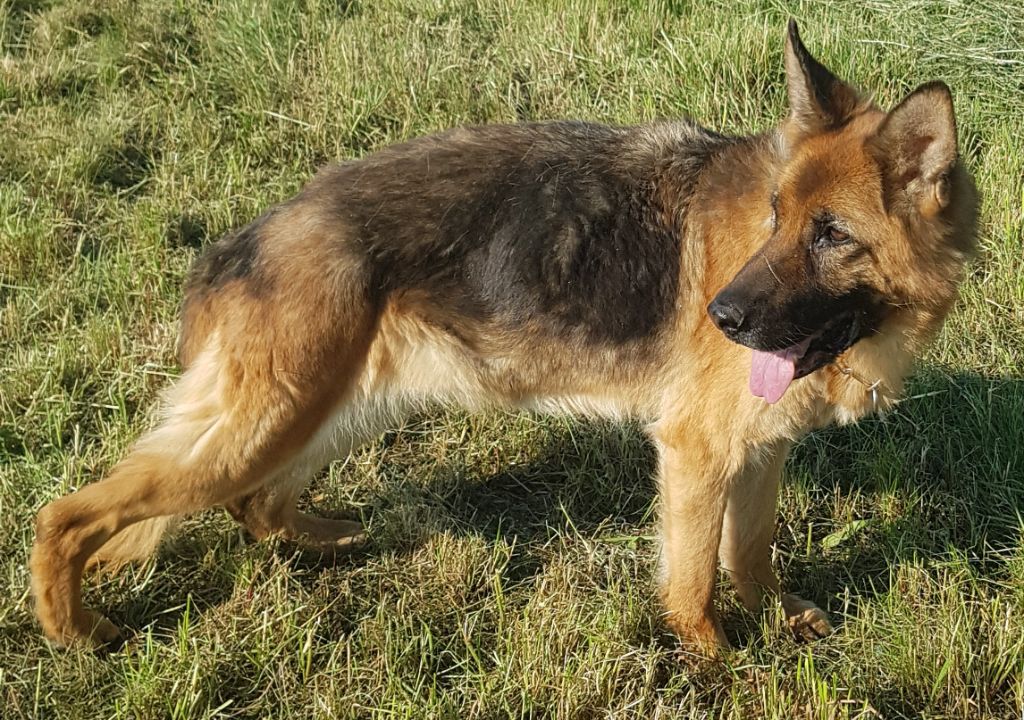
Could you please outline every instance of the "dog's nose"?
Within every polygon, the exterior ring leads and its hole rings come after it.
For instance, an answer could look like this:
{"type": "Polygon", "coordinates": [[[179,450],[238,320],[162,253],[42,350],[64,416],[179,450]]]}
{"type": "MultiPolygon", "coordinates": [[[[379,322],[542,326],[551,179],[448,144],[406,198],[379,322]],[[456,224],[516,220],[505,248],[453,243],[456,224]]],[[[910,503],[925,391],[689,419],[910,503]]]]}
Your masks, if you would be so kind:
{"type": "Polygon", "coordinates": [[[709,305],[707,309],[710,317],[717,327],[722,331],[728,334],[734,333],[738,331],[742,328],[745,318],[745,314],[741,308],[727,298],[716,297],[709,305]]]}

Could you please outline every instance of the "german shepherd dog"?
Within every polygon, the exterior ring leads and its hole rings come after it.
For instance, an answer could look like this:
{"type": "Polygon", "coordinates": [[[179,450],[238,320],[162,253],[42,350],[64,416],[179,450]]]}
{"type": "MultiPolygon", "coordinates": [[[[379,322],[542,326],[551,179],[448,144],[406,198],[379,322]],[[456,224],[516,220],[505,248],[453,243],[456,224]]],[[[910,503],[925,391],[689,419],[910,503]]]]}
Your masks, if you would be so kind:
{"type": "Polygon", "coordinates": [[[494,406],[642,419],[657,449],[662,531],[660,586],[666,624],[687,644],[710,650],[729,646],[713,606],[717,555],[745,605],[755,608],[766,594],[779,599],[795,634],[812,638],[832,631],[827,615],[812,603],[781,591],[769,560],[779,476],[793,441],[818,426],[853,420],[894,403],[914,358],[948,315],[975,242],[976,191],[958,156],[953,104],[948,86],[936,81],[919,87],[886,113],[811,57],[791,21],[784,54],[790,112],[776,130],[744,137],[721,135],[684,120],[621,128],[581,122],[551,122],[455,129],[322,169],[298,195],[208,248],[198,261],[185,290],[180,341],[181,376],[168,391],[161,420],[106,477],[40,509],[30,568],[36,611],[46,637],[58,644],[104,645],[119,636],[113,623],[81,606],[82,572],[93,563],[116,565],[150,555],[173,517],[223,505],[257,538],[275,534],[327,550],[351,545],[362,537],[358,523],[320,518],[296,510],[296,501],[316,471],[432,401],[474,409],[494,406]]]}

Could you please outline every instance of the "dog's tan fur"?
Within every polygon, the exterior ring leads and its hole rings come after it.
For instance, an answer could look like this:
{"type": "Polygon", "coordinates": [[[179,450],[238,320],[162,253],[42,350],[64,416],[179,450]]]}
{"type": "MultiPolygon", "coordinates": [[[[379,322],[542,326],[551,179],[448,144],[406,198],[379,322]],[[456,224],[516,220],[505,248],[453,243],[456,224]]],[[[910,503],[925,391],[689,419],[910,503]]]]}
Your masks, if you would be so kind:
{"type": "MultiPolygon", "coordinates": [[[[756,608],[765,594],[780,596],[795,631],[808,637],[829,632],[828,617],[811,603],[781,592],[769,559],[778,481],[792,442],[809,430],[835,421],[847,423],[896,400],[915,355],[932,336],[952,306],[969,246],[973,220],[974,202],[969,180],[960,168],[932,178],[902,149],[910,141],[881,131],[890,116],[854,95],[838,97],[846,121],[827,127],[820,125],[790,38],[787,55],[792,113],[779,132],[716,148],[692,185],[658,172],[652,181],[667,223],[687,208],[676,301],[670,323],[645,336],[582,351],[570,328],[561,334],[528,319],[514,328],[468,316],[423,286],[375,293],[366,255],[356,251],[359,229],[342,220],[324,199],[333,170],[326,171],[298,198],[281,207],[261,228],[260,289],[248,275],[189,290],[180,352],[185,373],[167,393],[162,420],[105,479],[49,504],[39,512],[31,569],[37,613],[46,636],[59,644],[109,642],[118,634],[111,622],[81,607],[81,577],[89,561],[115,566],[150,554],[172,517],[223,504],[258,537],[277,534],[327,548],[343,547],[360,537],[357,523],[318,519],[297,511],[296,500],[317,468],[379,433],[427,401],[477,408],[500,406],[646,419],[657,447],[663,523],[662,593],[667,624],[685,640],[712,647],[728,645],[712,606],[716,560],[719,556],[745,606],[756,608]],[[823,206],[840,209],[871,250],[831,276],[836,283],[858,281],[885,295],[892,305],[880,330],[846,350],[841,359],[796,382],[781,401],[772,406],[747,393],[750,352],[728,340],[708,320],[704,308],[760,248],[777,273],[788,273],[783,233],[774,232],[766,198],[777,191],[781,223],[823,206]]],[[[657,125],[635,132],[626,149],[646,158],[688,131],[675,125],[657,125]]],[[[455,133],[450,142],[471,142],[455,133]]]]}

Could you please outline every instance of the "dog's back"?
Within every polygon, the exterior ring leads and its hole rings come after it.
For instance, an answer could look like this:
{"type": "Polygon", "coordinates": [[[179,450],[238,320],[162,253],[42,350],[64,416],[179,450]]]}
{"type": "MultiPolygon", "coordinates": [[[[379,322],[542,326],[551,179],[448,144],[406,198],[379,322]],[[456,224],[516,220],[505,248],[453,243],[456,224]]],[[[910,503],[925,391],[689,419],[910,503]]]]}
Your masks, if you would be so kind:
{"type": "Polygon", "coordinates": [[[360,160],[326,167],[299,195],[206,250],[192,272],[183,309],[182,362],[187,367],[216,329],[221,336],[265,333],[292,306],[318,314],[351,314],[353,309],[330,299],[358,297],[378,329],[371,357],[386,356],[393,370],[419,368],[404,379],[392,372],[391,383],[414,394],[476,406],[500,401],[532,407],[554,393],[573,397],[578,408],[586,394],[604,397],[602,407],[620,415],[653,414],[652,397],[639,398],[643,376],[663,361],[664,336],[676,322],[682,288],[690,276],[680,265],[682,231],[691,188],[710,157],[735,141],[683,122],[637,127],[615,127],[579,122],[551,122],[522,125],[465,128],[407,142],[360,160]],[[435,375],[451,378],[452,392],[445,394],[435,375]],[[422,367],[423,362],[437,366],[445,357],[452,362],[447,369],[422,367]],[[428,387],[419,387],[422,372],[432,376],[428,387]],[[243,303],[254,309],[240,314],[243,303]]]}

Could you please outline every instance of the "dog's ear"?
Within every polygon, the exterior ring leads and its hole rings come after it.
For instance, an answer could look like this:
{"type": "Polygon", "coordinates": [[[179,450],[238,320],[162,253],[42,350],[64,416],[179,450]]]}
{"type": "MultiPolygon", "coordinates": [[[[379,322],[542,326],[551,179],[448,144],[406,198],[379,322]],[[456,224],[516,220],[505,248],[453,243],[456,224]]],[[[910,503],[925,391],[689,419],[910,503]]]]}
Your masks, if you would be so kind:
{"type": "Polygon", "coordinates": [[[861,102],[855,89],[838,78],[811,55],[801,41],[796,21],[789,19],[785,53],[785,65],[790,112],[787,128],[790,135],[801,136],[840,127],[855,113],[861,102]]]}
{"type": "Polygon", "coordinates": [[[888,114],[875,136],[868,142],[868,148],[882,168],[887,206],[909,202],[924,216],[931,217],[946,207],[950,200],[949,175],[957,161],[957,132],[952,97],[949,89],[943,82],[930,82],[916,89],[888,114]]]}

